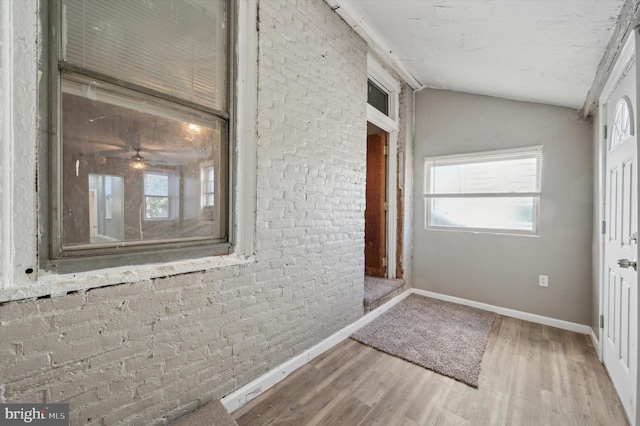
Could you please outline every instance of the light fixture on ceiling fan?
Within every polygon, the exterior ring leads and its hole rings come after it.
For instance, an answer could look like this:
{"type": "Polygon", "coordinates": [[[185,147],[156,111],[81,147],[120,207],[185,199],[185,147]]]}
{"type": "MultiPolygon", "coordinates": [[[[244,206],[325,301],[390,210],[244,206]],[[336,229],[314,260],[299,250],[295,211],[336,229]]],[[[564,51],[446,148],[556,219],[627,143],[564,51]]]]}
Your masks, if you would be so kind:
{"type": "Polygon", "coordinates": [[[131,157],[132,160],[130,164],[130,167],[137,170],[141,170],[146,168],[146,160],[140,154],[140,148],[135,148],[136,154],[131,157]]]}

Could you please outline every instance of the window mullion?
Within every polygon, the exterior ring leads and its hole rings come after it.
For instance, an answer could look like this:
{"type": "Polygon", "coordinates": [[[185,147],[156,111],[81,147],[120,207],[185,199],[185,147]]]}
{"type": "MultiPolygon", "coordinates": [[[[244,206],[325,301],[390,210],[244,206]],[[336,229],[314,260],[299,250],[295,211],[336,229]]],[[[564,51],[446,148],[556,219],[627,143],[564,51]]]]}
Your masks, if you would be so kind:
{"type": "Polygon", "coordinates": [[[158,91],[133,83],[112,77],[108,75],[81,67],[65,61],[59,61],[58,67],[63,74],[77,74],[109,83],[164,100],[170,102],[174,103],[215,115],[226,120],[229,120],[229,114],[225,112],[196,103],[158,91]]]}

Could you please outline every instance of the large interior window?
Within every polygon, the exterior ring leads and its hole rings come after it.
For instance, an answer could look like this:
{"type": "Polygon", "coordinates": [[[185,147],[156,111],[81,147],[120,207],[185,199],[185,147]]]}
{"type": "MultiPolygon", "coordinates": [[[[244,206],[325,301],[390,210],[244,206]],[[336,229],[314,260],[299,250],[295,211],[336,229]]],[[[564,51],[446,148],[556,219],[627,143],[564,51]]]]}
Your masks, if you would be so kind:
{"type": "Polygon", "coordinates": [[[208,247],[202,255],[229,252],[229,92],[229,0],[192,1],[186,0],[145,1],[61,0],[52,9],[52,26],[59,28],[54,48],[53,92],[51,122],[61,130],[54,137],[52,155],[52,207],[51,258],[57,258],[135,252],[198,246],[208,247]],[[202,188],[202,168],[207,169],[206,194],[202,188]],[[202,215],[203,200],[207,203],[207,216],[202,215]],[[119,225],[100,228],[100,223],[114,223],[119,225]]]}
{"type": "Polygon", "coordinates": [[[425,158],[424,198],[425,202],[425,226],[429,228],[475,230],[479,231],[536,234],[538,230],[539,207],[541,191],[542,146],[523,149],[496,151],[461,155],[425,158]]]}

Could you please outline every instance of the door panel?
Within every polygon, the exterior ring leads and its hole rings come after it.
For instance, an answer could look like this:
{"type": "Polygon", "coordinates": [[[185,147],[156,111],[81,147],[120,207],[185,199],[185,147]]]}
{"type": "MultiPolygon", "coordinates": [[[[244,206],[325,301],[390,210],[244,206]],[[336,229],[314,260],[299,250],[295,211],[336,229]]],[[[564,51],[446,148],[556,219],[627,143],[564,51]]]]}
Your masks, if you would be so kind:
{"type": "Polygon", "coordinates": [[[630,329],[629,325],[630,313],[631,283],[623,278],[620,284],[620,316],[619,320],[620,328],[620,347],[619,351],[620,355],[620,360],[627,374],[629,370],[629,341],[631,337],[629,333],[630,329]]]}
{"type": "Polygon", "coordinates": [[[617,210],[619,204],[618,199],[618,169],[614,164],[609,171],[609,214],[608,218],[609,230],[609,241],[615,241],[617,237],[617,232],[618,226],[617,221],[618,217],[617,210]]]}
{"type": "MultiPolygon", "coordinates": [[[[614,310],[616,283],[617,278],[615,272],[609,268],[608,278],[606,284],[606,289],[608,304],[606,311],[612,313],[616,310],[614,310]]],[[[616,328],[615,326],[615,322],[612,315],[606,317],[606,330],[607,344],[615,348],[617,340],[615,333],[616,328]]]]}
{"type": "Polygon", "coordinates": [[[630,237],[637,231],[637,169],[635,165],[637,157],[637,138],[634,130],[620,118],[626,115],[619,112],[628,108],[627,116],[636,117],[636,68],[634,64],[615,89],[606,105],[607,127],[612,130],[608,140],[605,155],[607,188],[605,213],[608,231],[604,249],[605,270],[608,271],[605,281],[604,297],[605,337],[603,347],[603,362],[619,395],[629,419],[635,419],[637,355],[637,287],[638,277],[635,268],[619,264],[620,258],[637,262],[637,242],[630,237]]]}
{"type": "Polygon", "coordinates": [[[377,133],[367,136],[366,204],[365,215],[365,275],[377,277],[385,277],[386,272],[384,262],[386,251],[386,212],[385,208],[386,194],[386,159],[385,155],[386,133],[377,133]]]}

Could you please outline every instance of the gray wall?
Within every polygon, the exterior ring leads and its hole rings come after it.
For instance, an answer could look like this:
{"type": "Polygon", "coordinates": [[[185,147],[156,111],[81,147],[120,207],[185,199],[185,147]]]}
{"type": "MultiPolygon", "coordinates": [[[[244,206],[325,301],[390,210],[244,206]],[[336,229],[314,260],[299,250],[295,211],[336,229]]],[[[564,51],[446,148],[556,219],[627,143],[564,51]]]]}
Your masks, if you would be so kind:
{"type": "Polygon", "coordinates": [[[591,324],[592,298],[591,246],[593,209],[592,194],[593,176],[591,123],[580,120],[578,112],[564,108],[440,90],[426,89],[416,95],[414,163],[414,250],[413,287],[421,289],[582,324],[591,324]],[[423,157],[522,147],[543,144],[543,167],[540,230],[540,237],[511,236],[451,231],[424,230],[423,180],[423,157]],[[549,275],[549,288],[538,287],[539,274],[549,275]]]}

